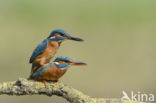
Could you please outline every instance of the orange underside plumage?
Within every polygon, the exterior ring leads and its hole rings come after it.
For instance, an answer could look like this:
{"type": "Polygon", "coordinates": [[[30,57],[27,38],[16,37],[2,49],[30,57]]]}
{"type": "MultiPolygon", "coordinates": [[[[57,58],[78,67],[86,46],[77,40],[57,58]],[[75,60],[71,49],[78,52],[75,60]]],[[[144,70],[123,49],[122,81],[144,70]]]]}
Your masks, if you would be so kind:
{"type": "Polygon", "coordinates": [[[36,78],[33,80],[40,81],[44,80],[51,81],[56,80],[56,81],[61,77],[62,77],[67,70],[68,69],[61,70],[63,69],[58,68],[55,66],[50,68],[49,68],[44,71],[42,75],[42,76],[36,78]]]}
{"type": "Polygon", "coordinates": [[[43,53],[36,57],[32,64],[35,66],[32,68],[32,71],[30,77],[31,79],[32,74],[40,67],[45,64],[50,63],[51,58],[54,56],[60,45],[58,42],[53,42],[55,41],[48,43],[47,47],[44,51],[43,53]]]}

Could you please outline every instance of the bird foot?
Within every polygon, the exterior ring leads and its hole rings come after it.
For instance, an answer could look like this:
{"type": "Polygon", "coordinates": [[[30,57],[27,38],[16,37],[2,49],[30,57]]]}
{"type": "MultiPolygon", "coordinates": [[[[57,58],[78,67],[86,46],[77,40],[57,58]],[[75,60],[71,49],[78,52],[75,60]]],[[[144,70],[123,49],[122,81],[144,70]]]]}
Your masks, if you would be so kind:
{"type": "Polygon", "coordinates": [[[48,84],[46,80],[45,80],[43,80],[43,81],[46,87],[48,84]]]}
{"type": "Polygon", "coordinates": [[[44,66],[50,63],[45,63],[47,64],[41,64],[41,66],[44,66]]]}
{"type": "Polygon", "coordinates": [[[57,79],[56,84],[59,84],[59,81],[57,79]]]}

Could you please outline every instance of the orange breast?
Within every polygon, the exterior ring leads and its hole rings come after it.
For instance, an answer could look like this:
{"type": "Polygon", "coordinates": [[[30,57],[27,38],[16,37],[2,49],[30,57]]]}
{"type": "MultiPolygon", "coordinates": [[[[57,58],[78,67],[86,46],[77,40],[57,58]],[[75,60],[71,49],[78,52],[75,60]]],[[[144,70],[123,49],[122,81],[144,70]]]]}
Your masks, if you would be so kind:
{"type": "Polygon", "coordinates": [[[56,67],[52,67],[54,68],[49,68],[46,70],[44,72],[42,76],[38,78],[35,79],[39,81],[44,80],[57,80],[64,75],[64,73],[68,70],[66,69],[62,70],[56,67]]]}
{"type": "Polygon", "coordinates": [[[32,69],[34,73],[41,65],[41,64],[45,64],[50,63],[51,58],[54,56],[57,51],[59,47],[59,43],[57,42],[50,42],[47,46],[47,47],[44,51],[43,53],[36,57],[36,58],[33,62],[34,68],[32,69]]]}
{"type": "Polygon", "coordinates": [[[43,53],[36,57],[36,58],[33,63],[36,64],[44,64],[49,63],[51,58],[55,55],[56,52],[59,47],[59,46],[58,42],[52,42],[48,44],[46,49],[45,49],[43,53]]]}

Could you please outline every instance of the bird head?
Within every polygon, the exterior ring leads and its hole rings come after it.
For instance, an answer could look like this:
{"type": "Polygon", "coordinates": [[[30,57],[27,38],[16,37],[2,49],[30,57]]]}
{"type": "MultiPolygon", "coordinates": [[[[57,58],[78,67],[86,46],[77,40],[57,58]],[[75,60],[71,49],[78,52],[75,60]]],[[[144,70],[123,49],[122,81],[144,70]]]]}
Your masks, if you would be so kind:
{"type": "Polygon", "coordinates": [[[78,66],[88,65],[85,63],[81,62],[77,62],[73,59],[68,57],[58,57],[54,60],[54,64],[59,68],[66,68],[72,65],[80,65],[78,66]]]}
{"type": "Polygon", "coordinates": [[[61,29],[58,29],[51,32],[51,34],[47,37],[50,39],[56,40],[60,40],[61,41],[66,39],[70,40],[79,41],[83,41],[83,39],[77,37],[71,36],[69,32],[66,31],[61,29]]]}

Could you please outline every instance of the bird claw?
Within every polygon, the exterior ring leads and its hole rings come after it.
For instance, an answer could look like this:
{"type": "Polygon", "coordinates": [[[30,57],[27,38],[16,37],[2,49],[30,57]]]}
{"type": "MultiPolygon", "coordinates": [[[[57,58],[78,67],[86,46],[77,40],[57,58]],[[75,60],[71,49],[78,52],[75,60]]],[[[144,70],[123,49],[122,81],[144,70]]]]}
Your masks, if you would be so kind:
{"type": "Polygon", "coordinates": [[[46,87],[48,84],[46,80],[45,80],[43,80],[43,81],[46,87]]]}
{"type": "Polygon", "coordinates": [[[59,84],[59,81],[57,79],[56,84],[59,84]]]}
{"type": "Polygon", "coordinates": [[[47,64],[42,64],[40,65],[44,66],[48,64],[50,63],[45,63],[47,64]]]}

